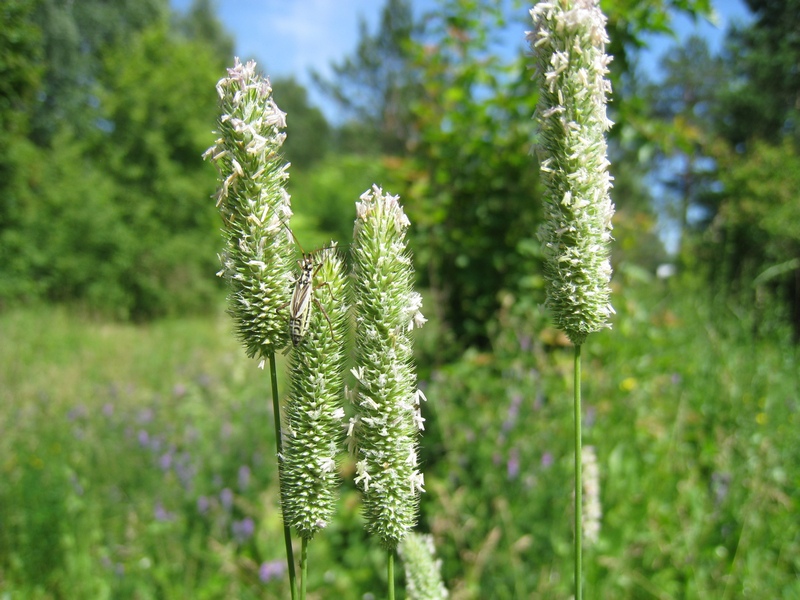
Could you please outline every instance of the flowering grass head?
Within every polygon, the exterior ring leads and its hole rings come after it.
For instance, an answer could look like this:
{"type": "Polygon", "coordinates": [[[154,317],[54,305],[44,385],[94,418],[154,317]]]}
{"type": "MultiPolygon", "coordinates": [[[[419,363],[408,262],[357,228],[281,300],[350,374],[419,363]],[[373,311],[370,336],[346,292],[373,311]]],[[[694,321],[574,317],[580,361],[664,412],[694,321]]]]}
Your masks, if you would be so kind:
{"type": "Polygon", "coordinates": [[[271,84],[256,73],[256,64],[251,61],[244,65],[237,58],[233,68],[228,69],[228,76],[218,81],[217,88],[222,113],[217,124],[218,140],[203,156],[217,165],[220,184],[216,195],[217,205],[222,216],[225,247],[221,256],[222,270],[218,273],[230,282],[229,310],[248,355],[263,357],[285,346],[288,341],[286,308],[291,287],[292,244],[287,225],[291,213],[289,196],[285,189],[288,165],[281,156],[280,149],[284,141],[285,115],[273,101],[271,84]]]}
{"type": "Polygon", "coordinates": [[[435,548],[432,536],[412,532],[403,540],[398,549],[405,567],[406,581],[406,592],[410,600],[444,600],[449,597],[449,593],[441,578],[441,560],[435,557],[435,548]]]}
{"type": "Polygon", "coordinates": [[[600,483],[599,466],[594,446],[584,446],[582,450],[581,458],[583,470],[583,492],[582,497],[583,501],[582,520],[585,546],[596,545],[599,538],[602,514],[602,507],[600,501],[600,483]]]}
{"type": "Polygon", "coordinates": [[[334,511],[338,481],[337,458],[343,431],[344,369],[348,295],[342,257],[334,246],[315,253],[314,258],[318,264],[313,273],[308,327],[301,341],[293,348],[290,360],[290,389],[285,408],[285,435],[280,467],[282,506],[284,521],[293,527],[307,541],[329,523],[334,511]]]}
{"type": "Polygon", "coordinates": [[[421,297],[412,290],[413,270],[405,236],[410,223],[396,197],[386,194],[376,185],[358,201],[352,250],[356,340],[356,366],[353,370],[357,385],[353,395],[356,413],[349,430],[349,444],[356,461],[356,482],[362,490],[368,531],[378,536],[385,547],[393,550],[415,524],[420,493],[423,489],[423,477],[417,466],[417,440],[424,423],[420,413],[420,400],[424,398],[416,387],[416,377],[412,360],[412,329],[426,322],[420,311],[421,297]]]}
{"type": "Polygon", "coordinates": [[[540,95],[536,115],[540,129],[538,151],[542,180],[545,190],[544,221],[539,233],[544,249],[544,272],[547,283],[547,304],[556,323],[576,345],[582,344],[589,333],[610,326],[609,320],[614,311],[609,301],[611,269],[609,255],[613,209],[609,193],[611,186],[605,134],[612,124],[606,114],[606,100],[611,88],[606,76],[610,59],[604,52],[608,40],[605,28],[606,19],[594,0],[554,0],[538,3],[531,13],[535,29],[527,35],[535,60],[540,95]]]}

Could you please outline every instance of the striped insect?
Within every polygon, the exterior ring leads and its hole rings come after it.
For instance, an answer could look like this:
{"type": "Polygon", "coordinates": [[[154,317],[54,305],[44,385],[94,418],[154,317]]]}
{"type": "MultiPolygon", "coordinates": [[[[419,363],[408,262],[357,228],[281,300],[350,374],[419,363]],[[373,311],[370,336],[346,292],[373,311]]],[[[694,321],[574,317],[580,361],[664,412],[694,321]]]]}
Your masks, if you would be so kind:
{"type": "Polygon", "coordinates": [[[312,303],[316,304],[327,321],[332,335],[334,335],[332,324],[328,315],[321,303],[314,296],[314,291],[323,286],[329,286],[325,282],[315,288],[313,284],[314,277],[321,267],[322,263],[315,263],[313,253],[304,253],[300,262],[300,274],[295,284],[289,305],[290,319],[289,317],[290,335],[293,346],[297,347],[301,343],[307,332],[310,320],[312,303]]]}

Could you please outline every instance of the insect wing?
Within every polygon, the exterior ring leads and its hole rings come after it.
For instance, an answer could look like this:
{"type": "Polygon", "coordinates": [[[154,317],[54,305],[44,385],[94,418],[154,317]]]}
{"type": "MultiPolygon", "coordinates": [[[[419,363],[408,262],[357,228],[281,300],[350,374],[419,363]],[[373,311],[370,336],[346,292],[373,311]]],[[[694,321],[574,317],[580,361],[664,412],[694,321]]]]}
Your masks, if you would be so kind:
{"type": "Polygon", "coordinates": [[[301,274],[294,288],[290,304],[290,333],[294,347],[297,346],[302,340],[307,330],[310,316],[311,303],[313,291],[311,278],[312,280],[313,262],[309,259],[304,259],[301,270],[301,274]]]}

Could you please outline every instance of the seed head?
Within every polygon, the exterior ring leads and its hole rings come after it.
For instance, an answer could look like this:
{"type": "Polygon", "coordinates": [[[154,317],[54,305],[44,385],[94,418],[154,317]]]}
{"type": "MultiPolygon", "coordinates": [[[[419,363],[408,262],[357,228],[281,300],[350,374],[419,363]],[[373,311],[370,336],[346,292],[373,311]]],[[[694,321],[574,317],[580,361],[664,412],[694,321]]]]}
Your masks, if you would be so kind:
{"type": "Polygon", "coordinates": [[[588,334],[610,325],[609,320],[614,311],[609,302],[611,269],[609,258],[613,209],[609,194],[611,183],[605,133],[612,124],[606,116],[606,96],[611,91],[610,83],[605,77],[610,59],[604,52],[608,40],[605,29],[606,19],[594,0],[555,0],[539,3],[531,12],[535,30],[527,34],[534,55],[540,95],[535,116],[540,126],[540,142],[537,149],[545,192],[544,221],[538,233],[544,248],[544,272],[547,285],[547,304],[557,325],[565,331],[574,344],[582,344],[588,334]]]}
{"type": "Polygon", "coordinates": [[[356,337],[356,366],[352,371],[357,382],[353,398],[357,414],[349,427],[349,445],[356,459],[356,482],[362,490],[368,531],[379,536],[384,546],[393,550],[415,523],[420,493],[423,489],[423,476],[417,467],[417,438],[425,423],[420,412],[420,401],[425,398],[416,388],[416,377],[413,364],[411,330],[425,321],[420,312],[421,297],[412,290],[413,270],[405,239],[409,222],[396,197],[386,194],[374,185],[358,202],[352,251],[356,337]]]}
{"type": "Polygon", "coordinates": [[[581,455],[583,475],[583,494],[582,527],[584,535],[584,542],[587,547],[593,545],[598,541],[601,526],[602,508],[600,502],[600,485],[599,468],[594,446],[583,446],[581,455]]]}
{"type": "Polygon", "coordinates": [[[435,558],[435,549],[432,536],[412,532],[404,538],[398,549],[404,564],[406,577],[406,591],[410,600],[445,600],[449,595],[441,577],[441,560],[435,558]]]}
{"type": "Polygon", "coordinates": [[[290,362],[290,389],[285,408],[285,434],[280,462],[281,493],[284,521],[294,527],[303,538],[308,539],[329,523],[334,511],[338,481],[338,452],[342,436],[344,390],[343,377],[347,318],[347,292],[342,259],[337,250],[332,247],[316,253],[314,258],[320,262],[312,282],[315,301],[311,302],[308,328],[302,340],[292,351],[290,362]]]}
{"type": "Polygon", "coordinates": [[[224,250],[220,257],[222,268],[218,274],[226,278],[230,285],[229,310],[248,355],[262,357],[285,346],[288,340],[286,308],[291,287],[292,244],[287,225],[291,213],[289,196],[285,189],[288,165],[279,153],[284,140],[285,116],[273,101],[271,83],[257,74],[255,61],[242,65],[237,57],[234,66],[216,85],[222,113],[217,124],[217,141],[203,156],[215,162],[219,173],[219,186],[215,197],[223,222],[224,250]]]}

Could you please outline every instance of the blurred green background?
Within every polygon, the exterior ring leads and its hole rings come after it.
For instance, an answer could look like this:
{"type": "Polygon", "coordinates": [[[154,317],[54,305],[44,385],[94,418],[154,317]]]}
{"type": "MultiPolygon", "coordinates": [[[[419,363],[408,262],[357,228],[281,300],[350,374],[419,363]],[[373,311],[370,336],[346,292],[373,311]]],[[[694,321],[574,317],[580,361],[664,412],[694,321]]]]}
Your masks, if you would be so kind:
{"type": "MultiPolygon", "coordinates": [[[[118,1],[5,0],[0,7],[0,598],[286,598],[287,590],[267,376],[240,349],[224,310],[224,285],[215,277],[221,240],[214,201],[215,171],[199,157],[213,141],[217,81],[233,61],[234,41],[207,0],[175,13],[166,0],[118,1]]],[[[719,52],[698,36],[670,46],[655,76],[641,65],[646,42],[674,34],[675,17],[709,18],[717,6],[706,0],[604,1],[613,56],[610,150],[614,181],[614,329],[590,337],[584,348],[584,442],[597,448],[603,515],[599,542],[585,552],[587,598],[800,598],[800,411],[797,343],[800,339],[800,13],[799,1],[747,0],[751,19],[727,29],[719,52]]],[[[412,223],[411,243],[428,323],[416,338],[419,382],[428,398],[422,453],[427,489],[422,500],[419,529],[433,533],[452,598],[553,598],[571,595],[571,350],[544,313],[538,228],[541,200],[532,116],[537,97],[525,55],[496,52],[499,38],[527,29],[527,5],[481,0],[437,0],[414,12],[407,0],[386,0],[377,28],[362,28],[356,49],[313,84],[341,115],[331,123],[295,78],[273,79],[275,99],[290,118],[286,149],[297,236],[307,250],[351,237],[355,201],[373,182],[400,196],[412,223]]],[[[344,458],[340,510],[334,524],[310,545],[310,598],[380,598],[385,590],[383,552],[363,534],[350,462],[344,458]]]]}

